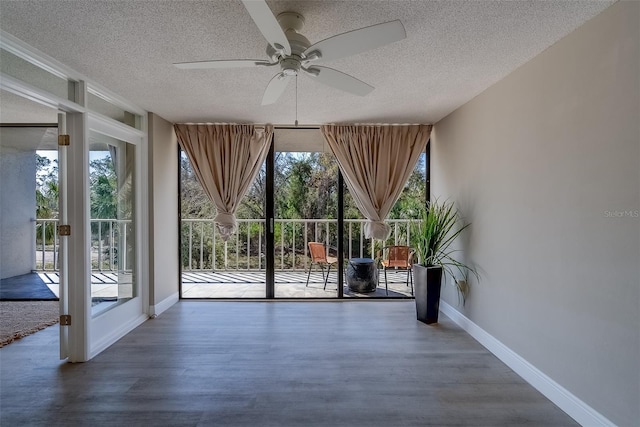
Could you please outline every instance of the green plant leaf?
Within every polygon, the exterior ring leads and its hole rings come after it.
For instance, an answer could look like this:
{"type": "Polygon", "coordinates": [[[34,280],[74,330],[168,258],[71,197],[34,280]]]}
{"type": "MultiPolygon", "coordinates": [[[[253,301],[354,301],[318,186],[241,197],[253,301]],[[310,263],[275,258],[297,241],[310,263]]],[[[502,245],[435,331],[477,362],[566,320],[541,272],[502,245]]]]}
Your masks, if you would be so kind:
{"type": "Polygon", "coordinates": [[[426,266],[442,266],[444,272],[452,278],[461,298],[466,302],[466,296],[458,284],[455,273],[459,273],[459,278],[467,279],[469,271],[479,280],[479,276],[475,269],[455,258],[455,254],[461,251],[450,247],[453,243],[471,224],[458,225],[460,221],[459,214],[453,203],[449,201],[441,202],[436,200],[426,206],[420,221],[411,222],[411,240],[420,264],[426,266]]]}

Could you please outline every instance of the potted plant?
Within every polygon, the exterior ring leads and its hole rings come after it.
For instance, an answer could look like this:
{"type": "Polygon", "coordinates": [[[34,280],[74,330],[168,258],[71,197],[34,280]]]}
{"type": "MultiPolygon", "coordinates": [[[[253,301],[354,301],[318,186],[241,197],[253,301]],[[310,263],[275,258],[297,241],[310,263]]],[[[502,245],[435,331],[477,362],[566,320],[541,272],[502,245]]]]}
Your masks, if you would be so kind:
{"type": "Polygon", "coordinates": [[[439,305],[443,272],[451,276],[459,295],[464,300],[466,296],[468,271],[478,277],[475,270],[454,257],[456,250],[450,247],[456,239],[470,224],[459,225],[459,215],[452,201],[440,203],[437,199],[434,203],[429,203],[424,211],[422,220],[413,223],[412,232],[412,243],[419,261],[413,265],[415,290],[414,291],[418,320],[428,324],[438,322],[439,305]]]}

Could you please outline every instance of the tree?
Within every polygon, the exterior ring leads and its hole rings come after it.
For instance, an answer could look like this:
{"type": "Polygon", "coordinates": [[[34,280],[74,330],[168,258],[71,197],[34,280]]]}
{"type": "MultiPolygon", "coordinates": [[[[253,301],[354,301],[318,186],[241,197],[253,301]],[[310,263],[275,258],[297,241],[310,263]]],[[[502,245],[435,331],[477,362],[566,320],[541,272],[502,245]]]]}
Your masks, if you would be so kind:
{"type": "Polygon", "coordinates": [[[46,157],[36,154],[36,218],[43,219],[57,218],[58,212],[58,184],[57,179],[58,169],[57,160],[52,161],[46,157]]]}
{"type": "Polygon", "coordinates": [[[180,163],[181,167],[180,171],[181,175],[181,213],[183,218],[213,218],[215,215],[215,207],[206,194],[197,179],[186,154],[182,152],[180,163]]]}
{"type": "Polygon", "coordinates": [[[424,154],[420,156],[416,166],[412,172],[400,196],[389,214],[389,218],[396,219],[416,219],[420,218],[425,206],[426,188],[425,163],[426,159],[424,154]]]}
{"type": "Polygon", "coordinates": [[[104,157],[90,161],[90,206],[92,219],[117,219],[118,196],[117,179],[112,160],[108,155],[104,157]]]}
{"type": "MultiPolygon", "coordinates": [[[[46,157],[40,155],[36,153],[36,189],[35,193],[36,205],[36,218],[41,219],[54,219],[58,217],[58,203],[59,197],[57,177],[58,171],[57,160],[52,161],[46,157]]],[[[42,226],[44,229],[44,243],[49,244],[53,243],[55,223],[51,222],[44,224],[38,224],[36,230],[36,240],[41,243],[43,232],[42,226]]]]}
{"type": "MultiPolygon", "coordinates": [[[[338,163],[331,153],[309,153],[279,152],[275,154],[274,181],[274,200],[276,219],[337,219],[338,163]]],[[[201,187],[184,152],[181,158],[181,199],[183,219],[214,219],[215,207],[201,187]]],[[[223,258],[214,256],[212,244],[213,226],[211,222],[183,226],[183,244],[182,253],[183,265],[188,265],[189,241],[193,243],[191,261],[198,264],[202,258],[205,268],[218,268],[222,266],[213,266],[213,260],[223,258]],[[201,238],[203,243],[201,252],[201,238]]],[[[424,206],[425,185],[424,156],[423,154],[389,216],[393,219],[419,218],[420,208],[424,206]]],[[[263,219],[266,193],[266,169],[263,165],[236,212],[238,219],[263,219]]],[[[243,258],[249,253],[254,254],[264,254],[265,238],[261,239],[263,247],[258,247],[259,233],[264,233],[264,225],[256,223],[249,225],[240,223],[237,240],[240,246],[236,248],[236,239],[231,239],[226,245],[227,251],[240,253],[243,258]],[[246,247],[249,239],[251,247],[246,247]]],[[[299,256],[304,251],[305,239],[300,226],[289,223],[281,225],[277,222],[274,230],[276,243],[283,237],[289,244],[284,246],[285,264],[293,262],[292,248],[294,245],[299,256]]],[[[364,219],[347,189],[344,198],[344,215],[346,219],[364,219]]],[[[308,224],[307,235],[324,241],[326,230],[324,226],[319,229],[319,236],[315,235],[315,224],[308,224]]],[[[352,247],[360,247],[360,230],[356,224],[353,228],[352,247]]],[[[332,224],[329,231],[329,241],[336,241],[337,228],[332,224]]],[[[223,253],[226,244],[217,238],[215,252],[223,253]]]]}

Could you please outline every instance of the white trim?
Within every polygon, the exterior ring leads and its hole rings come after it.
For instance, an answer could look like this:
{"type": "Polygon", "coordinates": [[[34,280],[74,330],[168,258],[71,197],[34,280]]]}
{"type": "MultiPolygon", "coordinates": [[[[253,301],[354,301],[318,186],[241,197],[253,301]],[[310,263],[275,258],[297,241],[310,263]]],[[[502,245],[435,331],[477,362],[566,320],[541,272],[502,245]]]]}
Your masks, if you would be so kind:
{"type": "Polygon", "coordinates": [[[141,140],[146,136],[144,131],[132,127],[104,115],[92,111],[88,111],[88,116],[91,122],[94,127],[100,127],[99,133],[101,133],[126,142],[137,145],[141,144],[141,140]]]}
{"type": "Polygon", "coordinates": [[[95,310],[100,306],[93,307],[89,337],[90,346],[89,351],[89,358],[93,357],[121,338],[148,318],[147,310],[148,302],[148,262],[143,261],[146,259],[148,232],[144,220],[147,214],[145,208],[146,198],[143,199],[147,189],[146,168],[146,136],[144,131],[135,129],[96,113],[88,112],[86,116],[90,132],[106,135],[135,146],[135,188],[136,258],[135,264],[136,278],[135,288],[137,296],[127,301],[109,307],[103,311],[95,310]]]}
{"type": "Polygon", "coordinates": [[[163,300],[157,304],[149,306],[150,312],[150,317],[155,317],[161,314],[179,301],[179,292],[176,292],[163,300]]]}
{"type": "Polygon", "coordinates": [[[89,354],[88,360],[96,356],[118,340],[146,321],[149,317],[145,314],[140,314],[139,316],[125,323],[121,324],[118,328],[110,330],[107,334],[101,336],[99,340],[92,344],[89,354]]]}
{"type": "Polygon", "coordinates": [[[440,310],[525,380],[580,424],[586,426],[616,426],[612,422],[530,363],[462,314],[446,302],[440,300],[440,310]]]}
{"type": "Polygon", "coordinates": [[[60,78],[79,82],[84,80],[91,88],[91,92],[107,100],[118,107],[141,116],[146,115],[146,110],[132,103],[120,96],[72,69],[64,64],[5,31],[0,30],[0,48],[5,50],[60,78]]]}
{"type": "MultiPolygon", "coordinates": [[[[90,326],[90,284],[91,280],[90,261],[87,255],[90,251],[89,192],[89,154],[86,142],[88,134],[87,119],[86,114],[80,113],[67,114],[67,132],[70,136],[71,143],[67,148],[67,177],[68,195],[67,199],[68,219],[72,232],[68,239],[69,249],[68,282],[77,286],[70,286],[68,290],[68,313],[72,318],[72,322],[69,328],[69,362],[83,362],[88,360],[89,348],[88,337],[90,326]]],[[[81,90],[84,90],[84,84],[80,82],[81,90]]]]}
{"type": "Polygon", "coordinates": [[[6,31],[0,30],[0,47],[18,57],[62,79],[67,79],[75,81],[85,80],[82,76],[67,66],[48,55],[34,48],[6,31]]]}
{"type": "Polygon", "coordinates": [[[140,214],[139,218],[138,245],[140,249],[139,257],[140,261],[140,267],[143,274],[140,282],[141,288],[142,304],[143,312],[149,315],[150,295],[151,288],[150,237],[149,204],[149,178],[150,174],[149,167],[149,145],[148,132],[147,113],[141,116],[140,122],[142,135],[141,140],[136,152],[140,178],[137,183],[139,190],[138,201],[140,214]]]}
{"type": "Polygon", "coordinates": [[[50,108],[62,110],[66,112],[84,112],[86,109],[79,104],[74,102],[57,96],[14,77],[0,72],[0,88],[7,91],[35,102],[50,108]]]}
{"type": "Polygon", "coordinates": [[[109,103],[129,112],[143,117],[146,113],[146,111],[122,98],[105,88],[95,83],[89,83],[87,90],[87,92],[95,96],[100,98],[109,103]]]}

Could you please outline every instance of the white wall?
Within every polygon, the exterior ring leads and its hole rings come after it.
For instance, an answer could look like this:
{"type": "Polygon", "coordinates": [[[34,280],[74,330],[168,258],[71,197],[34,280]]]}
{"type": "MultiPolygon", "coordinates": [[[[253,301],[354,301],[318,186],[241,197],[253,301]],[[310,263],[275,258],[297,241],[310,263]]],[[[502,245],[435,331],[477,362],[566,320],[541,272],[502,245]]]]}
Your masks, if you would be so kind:
{"type": "Polygon", "coordinates": [[[153,113],[149,113],[149,152],[150,158],[149,183],[150,193],[149,197],[150,209],[150,295],[151,315],[158,314],[178,300],[179,278],[178,208],[178,160],[177,141],[172,124],[153,113]]]}
{"type": "MultiPolygon", "coordinates": [[[[432,194],[455,200],[472,227],[463,243],[466,257],[480,268],[482,279],[473,283],[466,306],[457,308],[468,318],[610,421],[622,426],[637,426],[640,419],[640,178],[640,3],[620,1],[435,125],[432,135],[432,194]]],[[[450,286],[445,288],[445,300],[456,307],[458,301],[450,286]]]]}
{"type": "Polygon", "coordinates": [[[2,147],[0,154],[0,279],[30,273],[35,266],[34,221],[36,213],[35,192],[36,185],[35,180],[36,168],[35,151],[20,151],[9,148],[2,147]]]}

